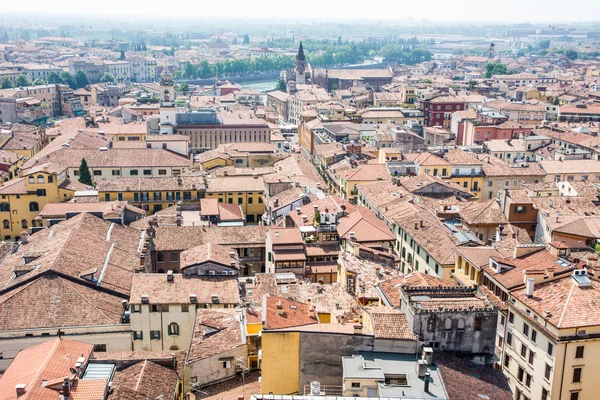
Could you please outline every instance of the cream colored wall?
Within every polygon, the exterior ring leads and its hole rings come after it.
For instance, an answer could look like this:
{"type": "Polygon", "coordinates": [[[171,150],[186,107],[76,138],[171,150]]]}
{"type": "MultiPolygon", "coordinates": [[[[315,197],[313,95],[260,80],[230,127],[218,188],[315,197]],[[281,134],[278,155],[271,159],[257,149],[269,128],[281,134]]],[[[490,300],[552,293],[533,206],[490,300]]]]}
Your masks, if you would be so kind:
{"type": "Polygon", "coordinates": [[[150,312],[151,308],[149,304],[141,304],[141,312],[130,312],[131,329],[134,331],[143,331],[142,340],[133,340],[133,347],[135,351],[151,351],[172,350],[172,346],[176,346],[180,350],[188,350],[193,332],[196,313],[196,307],[192,304],[188,304],[188,312],[181,312],[181,304],[175,304],[169,305],[169,312],[150,312]],[[179,325],[179,335],[168,335],[168,329],[169,324],[174,322],[179,325]],[[157,331],[161,331],[159,340],[151,339],[150,331],[157,331]]]}

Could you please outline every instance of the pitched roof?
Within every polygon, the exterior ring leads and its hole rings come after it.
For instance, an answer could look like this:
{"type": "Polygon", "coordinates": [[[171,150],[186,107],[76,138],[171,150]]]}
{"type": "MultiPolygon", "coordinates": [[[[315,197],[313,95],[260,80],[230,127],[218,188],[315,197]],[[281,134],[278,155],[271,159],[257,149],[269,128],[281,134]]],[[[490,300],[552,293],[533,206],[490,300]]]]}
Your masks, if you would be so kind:
{"type": "Polygon", "coordinates": [[[417,340],[418,336],[413,333],[405,314],[394,309],[384,309],[384,307],[378,307],[373,309],[365,308],[367,313],[369,313],[375,338],[384,339],[417,340]]]}
{"type": "Polygon", "coordinates": [[[264,246],[266,238],[266,233],[267,227],[259,225],[249,225],[251,226],[229,227],[217,227],[213,226],[209,228],[200,226],[158,226],[155,230],[154,247],[158,251],[186,250],[203,243],[212,243],[231,246],[235,248],[247,246],[264,246]]]}
{"type": "Polygon", "coordinates": [[[205,243],[182,252],[180,256],[181,261],[180,265],[182,269],[192,266],[208,262],[222,265],[229,268],[237,268],[237,254],[231,247],[210,243],[205,243]],[[232,261],[236,263],[232,266],[232,261]],[[233,256],[229,253],[235,253],[233,256]]]}
{"type": "Polygon", "coordinates": [[[115,373],[112,383],[113,390],[107,399],[114,400],[154,400],[158,398],[170,399],[174,397],[178,380],[176,371],[148,360],[144,360],[115,373]]]}
{"type": "Polygon", "coordinates": [[[337,231],[341,238],[347,239],[350,238],[350,232],[354,232],[355,241],[360,242],[392,241],[396,239],[394,236],[385,223],[385,222],[378,218],[368,209],[362,207],[341,218],[337,227],[337,231]]]}
{"type": "Polygon", "coordinates": [[[465,222],[470,225],[491,224],[502,224],[508,222],[506,217],[502,211],[496,199],[492,199],[479,202],[469,202],[461,206],[459,211],[460,215],[465,222]]]}
{"type": "Polygon", "coordinates": [[[268,330],[272,330],[296,327],[305,325],[318,324],[317,317],[309,317],[309,305],[292,300],[277,296],[267,296],[264,301],[263,312],[264,329],[268,330]]]}
{"type": "MultiPolygon", "coordinates": [[[[42,382],[46,382],[60,380],[62,385],[62,378],[70,375],[70,369],[75,367],[78,357],[83,356],[87,364],[93,351],[93,345],[69,340],[58,338],[20,351],[0,379],[0,400],[10,400],[17,399],[15,388],[16,384],[25,384],[25,394],[17,398],[21,400],[56,400],[58,396],[57,390],[42,386],[42,382]]],[[[104,390],[108,383],[104,380],[104,390]]]]}
{"type": "Polygon", "coordinates": [[[205,187],[203,176],[194,176],[180,175],[182,176],[162,177],[121,178],[111,180],[103,179],[96,183],[97,192],[131,192],[142,191],[146,192],[159,191],[168,191],[203,190],[205,187]]]}
{"type": "Polygon", "coordinates": [[[140,250],[142,243],[140,231],[132,228],[106,222],[90,214],[82,213],[72,218],[36,232],[29,237],[27,243],[21,245],[16,252],[6,257],[0,267],[0,293],[36,277],[47,271],[51,271],[69,276],[82,282],[114,291],[127,296],[131,289],[132,273],[140,267],[140,250]],[[85,279],[93,275],[94,280],[85,279]],[[15,271],[19,272],[20,276],[15,276],[15,271]]]}
{"type": "Polygon", "coordinates": [[[234,310],[221,310],[203,309],[201,308],[197,310],[195,327],[191,342],[187,363],[191,363],[196,360],[204,359],[225,353],[245,344],[246,340],[245,336],[243,332],[244,328],[238,316],[234,310]]]}
{"type": "Polygon", "coordinates": [[[134,275],[132,290],[130,301],[133,304],[141,304],[141,300],[142,296],[147,296],[150,304],[190,304],[190,295],[194,293],[197,297],[198,304],[211,304],[213,295],[219,295],[219,303],[224,304],[239,304],[240,298],[237,280],[235,276],[196,276],[188,278],[180,274],[173,274],[173,281],[167,281],[167,274],[155,273],[139,273],[134,275]]]}
{"type": "Polygon", "coordinates": [[[343,171],[339,174],[347,181],[385,181],[390,179],[388,170],[385,164],[363,164],[355,168],[343,171]]]}

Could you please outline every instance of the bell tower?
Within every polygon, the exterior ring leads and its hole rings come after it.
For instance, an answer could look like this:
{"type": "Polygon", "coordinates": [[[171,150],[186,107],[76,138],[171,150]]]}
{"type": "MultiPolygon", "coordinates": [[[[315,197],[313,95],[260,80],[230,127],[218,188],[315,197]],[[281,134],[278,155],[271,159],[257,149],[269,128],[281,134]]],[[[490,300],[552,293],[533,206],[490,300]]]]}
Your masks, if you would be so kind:
{"type": "Polygon", "coordinates": [[[306,60],[303,48],[302,42],[300,42],[299,47],[298,53],[296,57],[296,84],[305,84],[306,82],[305,74],[306,68],[306,60]]]}
{"type": "Polygon", "coordinates": [[[173,105],[175,100],[175,94],[174,89],[173,76],[166,67],[160,75],[160,85],[161,93],[160,91],[162,105],[167,107],[173,105]]]}

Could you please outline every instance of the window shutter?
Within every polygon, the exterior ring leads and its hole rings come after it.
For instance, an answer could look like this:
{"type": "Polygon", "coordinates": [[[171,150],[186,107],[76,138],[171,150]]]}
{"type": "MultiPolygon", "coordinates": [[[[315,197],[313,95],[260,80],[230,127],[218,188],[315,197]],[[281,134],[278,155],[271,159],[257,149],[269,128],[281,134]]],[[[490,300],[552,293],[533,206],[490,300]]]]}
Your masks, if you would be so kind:
{"type": "Polygon", "coordinates": [[[172,335],[173,334],[171,328],[171,324],[169,324],[168,327],[168,335],[172,335]]]}

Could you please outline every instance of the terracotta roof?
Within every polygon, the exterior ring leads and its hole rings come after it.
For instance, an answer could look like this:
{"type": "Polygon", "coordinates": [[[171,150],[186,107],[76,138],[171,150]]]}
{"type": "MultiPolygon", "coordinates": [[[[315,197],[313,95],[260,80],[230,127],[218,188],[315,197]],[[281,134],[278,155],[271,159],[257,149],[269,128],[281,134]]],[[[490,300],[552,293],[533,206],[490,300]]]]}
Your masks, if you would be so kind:
{"type": "Polygon", "coordinates": [[[264,330],[272,330],[295,327],[313,324],[318,324],[317,317],[309,317],[309,305],[285,298],[276,296],[267,296],[264,301],[263,312],[264,330]]]}
{"type": "Polygon", "coordinates": [[[178,380],[177,373],[173,370],[148,360],[144,360],[123,370],[116,372],[112,382],[112,386],[113,390],[107,399],[114,400],[152,400],[160,398],[170,399],[174,397],[178,380]]]}
{"type": "Polygon", "coordinates": [[[552,281],[535,284],[533,297],[527,298],[524,288],[513,291],[512,295],[550,323],[559,329],[567,329],[586,326],[600,326],[600,315],[597,311],[600,286],[599,282],[590,279],[590,285],[586,287],[580,286],[568,275],[552,281]]]}
{"type": "Polygon", "coordinates": [[[342,171],[339,175],[349,182],[360,181],[375,181],[379,180],[383,182],[390,179],[389,173],[385,164],[363,164],[353,169],[342,171]]]}
{"type": "Polygon", "coordinates": [[[523,167],[516,165],[512,166],[501,160],[500,159],[489,154],[478,156],[483,162],[482,169],[485,176],[497,177],[519,177],[523,176],[536,177],[544,177],[546,173],[537,162],[528,162],[527,167],[523,167]]]}
{"type": "Polygon", "coordinates": [[[370,316],[375,338],[384,339],[417,340],[418,336],[413,333],[405,314],[393,309],[388,309],[383,311],[379,308],[371,310],[368,307],[364,309],[370,316]]]}
{"type": "MultiPolygon", "coordinates": [[[[15,358],[0,380],[0,400],[10,400],[17,399],[15,388],[16,384],[25,384],[25,394],[17,398],[21,400],[56,400],[58,396],[57,390],[42,386],[42,382],[54,381],[59,380],[62,387],[62,378],[70,376],[70,369],[75,367],[78,357],[83,356],[87,364],[93,351],[93,345],[64,339],[58,338],[20,351],[15,358]]],[[[108,382],[104,380],[104,391],[108,382]]]]}
{"type": "Polygon", "coordinates": [[[129,205],[125,202],[113,201],[114,202],[80,203],[71,202],[57,203],[49,203],[45,205],[38,216],[41,218],[66,218],[66,213],[102,213],[103,215],[107,215],[111,214],[120,215],[124,210],[126,208],[131,211],[140,214],[145,215],[145,211],[136,207],[129,205]]]}
{"type": "Polygon", "coordinates": [[[188,355],[187,364],[193,363],[194,361],[208,358],[225,353],[245,344],[246,342],[245,334],[243,334],[244,327],[240,321],[239,316],[234,310],[227,309],[221,310],[203,309],[197,309],[195,326],[188,355]]]}
{"type": "Polygon", "coordinates": [[[88,284],[93,282],[83,278],[82,272],[95,269],[93,284],[126,295],[130,292],[133,272],[140,267],[140,247],[142,243],[140,232],[132,228],[110,223],[86,213],[82,213],[72,218],[36,232],[29,237],[27,243],[20,246],[18,251],[5,258],[0,268],[0,284],[3,288],[2,292],[36,277],[47,271],[64,274],[88,284]],[[18,277],[13,276],[15,268],[28,271],[18,277]]]}
{"type": "Polygon", "coordinates": [[[460,206],[460,210],[459,212],[461,217],[467,224],[472,225],[488,224],[492,225],[499,224],[503,224],[508,222],[506,217],[502,211],[496,199],[493,199],[480,202],[469,202],[460,206]]]}
{"type": "Polygon", "coordinates": [[[183,277],[182,274],[173,274],[173,281],[167,281],[167,274],[155,273],[140,273],[134,275],[132,290],[130,301],[133,304],[141,304],[141,300],[142,296],[147,296],[150,304],[190,304],[190,295],[194,293],[197,297],[198,304],[213,304],[212,295],[219,295],[219,304],[239,304],[240,299],[237,280],[235,276],[196,276],[189,278],[183,277]]]}
{"type": "Polygon", "coordinates": [[[164,191],[184,191],[201,190],[205,189],[204,181],[202,176],[191,176],[181,175],[183,176],[161,177],[129,178],[120,178],[112,180],[103,179],[97,182],[96,189],[100,192],[141,192],[164,191]]]}
{"type": "Polygon", "coordinates": [[[553,160],[543,160],[538,162],[547,174],[600,174],[600,161],[590,159],[588,160],[565,160],[561,161],[553,160]]]}
{"type": "Polygon", "coordinates": [[[395,237],[389,229],[385,222],[378,218],[369,210],[360,206],[358,209],[341,218],[337,227],[337,231],[341,238],[350,239],[350,232],[354,232],[355,241],[360,243],[384,241],[394,241],[395,237]]]}
{"type": "Polygon", "coordinates": [[[186,250],[203,243],[212,243],[231,246],[235,248],[247,246],[264,246],[266,238],[266,233],[267,227],[259,225],[250,225],[252,226],[228,227],[222,227],[178,226],[158,226],[156,229],[154,243],[156,251],[186,250]]]}
{"type": "Polygon", "coordinates": [[[218,199],[214,198],[201,198],[200,201],[200,215],[207,216],[219,216],[219,204],[218,199]]]}
{"type": "Polygon", "coordinates": [[[304,242],[299,228],[278,228],[272,227],[267,230],[267,235],[269,235],[273,244],[273,245],[296,244],[303,244],[304,242]]]}
{"type": "Polygon", "coordinates": [[[481,165],[482,163],[477,157],[475,153],[466,152],[458,148],[454,148],[447,153],[445,157],[447,161],[453,165],[481,165]]]}
{"type": "Polygon", "coordinates": [[[201,264],[208,262],[222,265],[229,268],[237,269],[237,254],[233,248],[211,243],[205,243],[182,252],[180,256],[181,262],[180,261],[181,270],[191,266],[201,264]],[[231,263],[232,261],[236,262],[232,267],[231,263]],[[232,258],[230,253],[235,253],[232,258]]]}

